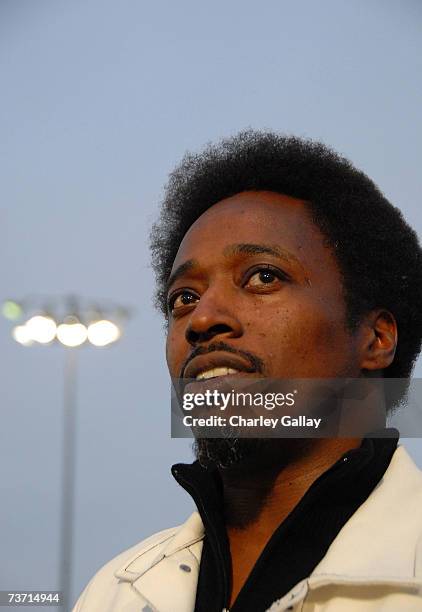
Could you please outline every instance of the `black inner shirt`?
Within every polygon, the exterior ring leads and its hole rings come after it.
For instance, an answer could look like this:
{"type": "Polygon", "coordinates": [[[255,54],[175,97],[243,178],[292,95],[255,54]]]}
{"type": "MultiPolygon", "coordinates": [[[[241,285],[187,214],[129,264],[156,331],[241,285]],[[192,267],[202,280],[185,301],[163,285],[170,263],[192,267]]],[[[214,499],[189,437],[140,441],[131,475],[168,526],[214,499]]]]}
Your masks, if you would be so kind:
{"type": "MultiPolygon", "coordinates": [[[[315,481],[293,510],[275,531],[262,552],[229,612],[263,612],[276,600],[282,597],[299,582],[308,576],[325,555],[331,543],[348,520],[367,498],[383,476],[396,449],[399,436],[398,430],[389,429],[383,431],[384,438],[370,437],[364,438],[360,447],[349,451],[315,481]]],[[[171,471],[180,485],[192,496],[204,524],[205,534],[196,597],[195,612],[221,612],[229,603],[232,570],[229,543],[225,524],[222,482],[217,469],[205,469],[196,461],[192,464],[175,464],[171,471]]]]}

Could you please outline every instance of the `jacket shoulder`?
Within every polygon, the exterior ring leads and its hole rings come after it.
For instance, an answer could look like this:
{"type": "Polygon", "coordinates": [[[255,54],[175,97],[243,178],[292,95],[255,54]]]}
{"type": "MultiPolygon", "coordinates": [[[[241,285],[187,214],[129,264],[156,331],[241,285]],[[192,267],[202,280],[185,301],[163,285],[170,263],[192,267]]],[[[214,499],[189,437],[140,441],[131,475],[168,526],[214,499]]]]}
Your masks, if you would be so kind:
{"type": "Polygon", "coordinates": [[[177,533],[180,527],[173,527],[156,533],[128,549],[119,554],[100,568],[87,585],[79,597],[73,609],[73,612],[80,612],[83,610],[96,610],[92,602],[87,606],[92,592],[104,594],[105,601],[110,601],[113,597],[113,591],[116,587],[119,579],[116,575],[121,570],[129,566],[137,559],[144,556],[146,563],[150,562],[155,556],[160,554],[162,548],[164,548],[169,540],[177,533]]]}

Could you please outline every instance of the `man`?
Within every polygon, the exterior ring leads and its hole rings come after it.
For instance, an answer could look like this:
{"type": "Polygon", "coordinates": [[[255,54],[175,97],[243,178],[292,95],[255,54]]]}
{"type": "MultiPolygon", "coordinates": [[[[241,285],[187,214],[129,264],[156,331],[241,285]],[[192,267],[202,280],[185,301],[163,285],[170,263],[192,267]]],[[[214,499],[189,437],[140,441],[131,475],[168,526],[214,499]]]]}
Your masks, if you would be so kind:
{"type": "MultiPolygon", "coordinates": [[[[218,376],[311,379],[408,378],[420,349],[422,329],[422,258],[415,233],[367,177],[322,144],[248,130],[197,155],[188,155],[170,177],[160,219],[152,233],[153,264],[158,278],[158,302],[167,320],[167,361],[171,378],[218,380],[218,376]]],[[[198,439],[195,444],[196,460],[192,465],[173,465],[173,475],[194,499],[198,509],[181,527],[163,531],[118,556],[94,576],[74,608],[78,612],[220,612],[224,609],[234,612],[300,610],[311,612],[422,610],[422,476],[398,440],[395,430],[384,430],[382,437],[291,439],[198,439]]]]}

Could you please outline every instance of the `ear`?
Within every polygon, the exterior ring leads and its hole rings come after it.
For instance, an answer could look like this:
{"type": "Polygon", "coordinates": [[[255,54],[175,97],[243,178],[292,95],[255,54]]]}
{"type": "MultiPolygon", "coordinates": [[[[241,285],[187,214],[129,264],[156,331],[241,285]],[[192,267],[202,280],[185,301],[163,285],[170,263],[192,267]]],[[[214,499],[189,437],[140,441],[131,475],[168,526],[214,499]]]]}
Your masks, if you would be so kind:
{"type": "Polygon", "coordinates": [[[398,340],[397,324],[394,317],[388,310],[379,310],[372,311],[362,320],[361,328],[363,335],[362,352],[361,369],[374,371],[387,368],[393,362],[398,340]]]}

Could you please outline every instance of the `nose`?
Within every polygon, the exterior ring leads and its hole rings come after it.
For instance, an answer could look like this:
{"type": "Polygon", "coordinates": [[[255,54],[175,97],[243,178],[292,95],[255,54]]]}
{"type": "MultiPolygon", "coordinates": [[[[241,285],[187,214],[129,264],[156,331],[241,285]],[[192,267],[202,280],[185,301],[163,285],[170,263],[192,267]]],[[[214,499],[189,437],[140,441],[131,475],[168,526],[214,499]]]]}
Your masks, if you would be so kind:
{"type": "Polygon", "coordinates": [[[232,306],[229,308],[224,305],[207,291],[202,296],[199,302],[192,313],[185,334],[186,339],[189,344],[193,346],[213,340],[217,339],[240,337],[243,333],[242,325],[238,317],[233,311],[232,306]]]}

